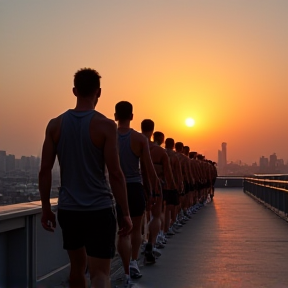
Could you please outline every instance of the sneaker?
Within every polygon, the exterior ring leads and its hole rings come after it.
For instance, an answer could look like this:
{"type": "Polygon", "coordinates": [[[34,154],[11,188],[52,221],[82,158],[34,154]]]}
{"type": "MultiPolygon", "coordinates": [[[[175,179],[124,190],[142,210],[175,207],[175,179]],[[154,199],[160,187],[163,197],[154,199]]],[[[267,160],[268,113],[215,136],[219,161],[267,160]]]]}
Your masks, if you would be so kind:
{"type": "Polygon", "coordinates": [[[145,252],[144,263],[145,264],[152,264],[156,263],[156,259],[152,252],[152,251],[150,252],[145,252]]]}
{"type": "Polygon", "coordinates": [[[170,227],[167,232],[166,234],[170,236],[174,236],[175,234],[175,233],[172,229],[171,227],[170,227]]]}
{"type": "Polygon", "coordinates": [[[136,260],[132,260],[134,261],[130,261],[129,269],[130,273],[130,277],[133,279],[138,279],[142,277],[142,274],[140,272],[140,268],[139,270],[138,264],[136,260]]]}
{"type": "Polygon", "coordinates": [[[180,233],[179,228],[178,226],[177,228],[177,226],[173,224],[171,228],[172,228],[173,231],[176,235],[176,233],[180,233]]]}
{"type": "Polygon", "coordinates": [[[174,225],[179,228],[183,227],[183,225],[179,222],[178,221],[173,224],[174,225]]]}
{"type": "Polygon", "coordinates": [[[161,249],[165,248],[165,245],[161,242],[157,242],[155,245],[155,246],[157,249],[161,249]]]}
{"type": "Polygon", "coordinates": [[[156,258],[159,258],[162,254],[160,250],[158,250],[155,246],[152,250],[153,254],[156,258]]]}
{"type": "Polygon", "coordinates": [[[132,279],[126,279],[125,282],[124,282],[122,287],[120,288],[131,288],[135,287],[136,288],[136,283],[134,283],[130,280],[132,279]]]}

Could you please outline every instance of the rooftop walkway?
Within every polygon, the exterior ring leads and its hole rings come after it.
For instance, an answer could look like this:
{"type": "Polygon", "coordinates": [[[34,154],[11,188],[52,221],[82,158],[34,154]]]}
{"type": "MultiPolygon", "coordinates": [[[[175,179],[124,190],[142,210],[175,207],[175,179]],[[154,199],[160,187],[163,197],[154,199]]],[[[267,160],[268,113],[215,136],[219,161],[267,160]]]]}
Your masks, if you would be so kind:
{"type": "MultiPolygon", "coordinates": [[[[203,208],[183,227],[181,232],[171,238],[166,246],[162,251],[162,255],[154,265],[144,267],[142,257],[139,261],[140,267],[143,277],[135,282],[135,288],[211,288],[242,287],[246,288],[257,287],[288,288],[288,224],[271,211],[258,203],[238,188],[225,188],[223,189],[216,189],[214,201],[203,208]]],[[[116,258],[115,260],[111,287],[122,287],[119,279],[122,275],[122,269],[115,269],[116,258]]]]}

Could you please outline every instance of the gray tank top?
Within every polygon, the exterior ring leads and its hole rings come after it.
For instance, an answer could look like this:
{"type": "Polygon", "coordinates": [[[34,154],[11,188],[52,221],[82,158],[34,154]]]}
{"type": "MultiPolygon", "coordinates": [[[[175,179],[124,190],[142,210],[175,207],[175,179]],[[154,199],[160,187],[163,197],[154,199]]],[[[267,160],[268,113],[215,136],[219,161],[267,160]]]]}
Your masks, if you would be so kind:
{"type": "Polygon", "coordinates": [[[122,134],[118,133],[118,134],[119,155],[121,168],[124,174],[126,181],[126,183],[142,183],[142,179],[140,167],[140,158],[134,154],[131,148],[130,142],[132,129],[130,129],[128,133],[124,134],[122,134]]]}
{"type": "Polygon", "coordinates": [[[105,176],[105,164],[103,151],[95,146],[91,141],[89,129],[91,118],[97,113],[95,110],[83,111],[67,110],[62,116],[61,132],[59,142],[57,146],[57,155],[60,167],[61,181],[61,186],[59,192],[58,207],[59,209],[83,211],[92,210],[98,210],[108,208],[114,206],[114,198],[105,176]]]}

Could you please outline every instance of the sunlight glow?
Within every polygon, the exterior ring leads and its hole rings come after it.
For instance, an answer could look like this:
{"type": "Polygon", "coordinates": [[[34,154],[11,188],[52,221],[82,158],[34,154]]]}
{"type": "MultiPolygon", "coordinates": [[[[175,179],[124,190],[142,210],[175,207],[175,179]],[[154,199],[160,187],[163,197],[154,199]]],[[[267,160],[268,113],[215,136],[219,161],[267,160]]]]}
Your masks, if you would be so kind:
{"type": "Polygon", "coordinates": [[[191,127],[195,125],[195,120],[191,118],[188,118],[185,120],[186,126],[191,127]]]}

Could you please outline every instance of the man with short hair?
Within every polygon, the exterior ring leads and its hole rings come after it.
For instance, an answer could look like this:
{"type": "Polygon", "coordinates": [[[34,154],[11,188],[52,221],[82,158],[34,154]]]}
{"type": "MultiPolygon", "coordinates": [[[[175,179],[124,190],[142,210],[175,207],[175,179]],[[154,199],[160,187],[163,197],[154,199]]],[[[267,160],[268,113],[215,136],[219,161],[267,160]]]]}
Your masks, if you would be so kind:
{"type": "MultiPolygon", "coordinates": [[[[141,123],[141,128],[142,134],[146,136],[149,142],[150,153],[155,170],[162,183],[166,181],[167,185],[171,185],[172,181],[172,174],[168,156],[163,148],[156,144],[151,141],[151,139],[154,129],[154,122],[150,119],[144,119],[141,123]]],[[[149,224],[149,240],[146,246],[145,252],[145,256],[146,262],[155,263],[155,259],[153,262],[153,249],[156,243],[156,239],[159,232],[161,228],[161,217],[163,196],[162,194],[158,196],[157,200],[151,208],[151,212],[153,217],[149,224]]]]}
{"type": "Polygon", "coordinates": [[[189,158],[184,155],[184,144],[181,142],[176,142],[175,145],[176,154],[179,160],[181,165],[184,182],[184,194],[181,198],[181,207],[182,209],[186,220],[190,218],[190,217],[187,213],[187,196],[190,190],[190,185],[192,182],[193,177],[192,175],[189,158]]]}
{"type": "Polygon", "coordinates": [[[123,213],[123,225],[118,237],[124,237],[129,234],[132,228],[132,224],[129,213],[125,180],[119,162],[117,143],[117,131],[115,122],[96,111],[95,107],[101,94],[100,81],[101,77],[98,72],[92,69],[85,68],[75,72],[73,93],[77,98],[76,107],[51,120],[47,127],[42,153],[41,168],[39,174],[39,188],[42,205],[42,215],[41,222],[44,229],[53,232],[56,227],[55,215],[52,211],[50,201],[51,179],[51,172],[56,156],[59,160],[61,179],[61,186],[59,190],[58,209],[58,218],[59,224],[62,229],[63,241],[63,247],[68,253],[71,264],[70,268],[69,287],[86,287],[85,270],[88,263],[92,288],[108,288],[110,273],[110,264],[115,252],[116,221],[115,217],[114,196],[123,213]],[[105,172],[105,164],[108,168],[110,184],[106,181],[105,172]]]}
{"type": "MultiPolygon", "coordinates": [[[[126,180],[129,209],[133,225],[131,236],[119,237],[118,242],[118,251],[122,259],[124,270],[126,277],[126,284],[130,283],[130,277],[136,279],[142,277],[137,262],[141,241],[141,225],[145,209],[145,194],[143,186],[142,174],[141,170],[145,168],[145,170],[153,187],[156,187],[156,192],[161,193],[157,189],[160,189],[158,182],[159,180],[154,169],[150,155],[148,142],[146,137],[140,133],[130,128],[130,123],[133,119],[133,108],[132,104],[126,101],[121,101],[115,105],[115,121],[118,121],[118,139],[120,164],[126,180]],[[140,168],[140,161],[141,163],[141,169],[140,168]]],[[[121,229],[122,221],[122,214],[121,207],[117,207],[118,221],[119,226],[121,229]]],[[[151,198],[150,191],[146,191],[146,198],[151,198]]]]}
{"type": "Polygon", "coordinates": [[[183,177],[181,169],[181,165],[176,153],[173,149],[174,149],[175,142],[173,138],[166,138],[165,143],[165,149],[167,154],[170,159],[170,163],[175,183],[176,187],[176,189],[171,191],[171,200],[170,205],[166,205],[166,213],[165,217],[166,225],[165,229],[168,233],[169,226],[171,221],[171,225],[176,225],[176,228],[182,227],[181,223],[177,221],[176,216],[177,218],[177,207],[180,203],[179,198],[183,190],[183,177]]]}

